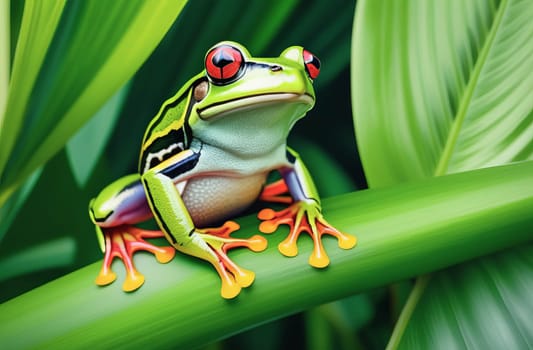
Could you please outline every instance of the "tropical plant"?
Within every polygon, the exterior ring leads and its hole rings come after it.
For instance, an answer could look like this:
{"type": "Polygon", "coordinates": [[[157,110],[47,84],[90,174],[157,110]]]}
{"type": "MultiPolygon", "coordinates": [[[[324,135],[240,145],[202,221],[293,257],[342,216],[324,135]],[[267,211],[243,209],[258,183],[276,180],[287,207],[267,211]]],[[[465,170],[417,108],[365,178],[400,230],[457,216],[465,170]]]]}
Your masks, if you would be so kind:
{"type": "MultiPolygon", "coordinates": [[[[386,4],[368,1],[360,4],[356,18],[352,61],[353,65],[352,86],[355,125],[359,150],[370,187],[388,186],[432,176],[436,176],[533,159],[533,75],[530,68],[533,64],[533,24],[527,17],[533,14],[533,5],[527,1],[483,1],[456,2],[390,1],[386,4]]],[[[419,276],[388,346],[432,348],[524,348],[532,346],[533,332],[522,312],[533,307],[527,289],[533,285],[531,261],[527,255],[530,247],[511,250],[503,254],[432,275],[419,276]]],[[[529,225],[522,228],[532,237],[533,227],[529,225]]],[[[516,233],[504,230],[501,237],[516,233]]]]}
{"type": "MultiPolygon", "coordinates": [[[[533,346],[532,312],[533,264],[533,159],[533,5],[529,0],[417,1],[359,1],[355,10],[353,2],[257,1],[191,1],[77,1],[0,1],[0,249],[0,342],[8,348],[114,347],[206,348],[303,349],[410,348],[525,348],[533,346]],[[136,169],[137,151],[145,127],[162,102],[201,67],[206,49],[224,38],[241,42],[256,56],[277,54],[289,45],[300,44],[316,53],[322,60],[322,74],[316,81],[318,104],[296,128],[289,141],[308,164],[323,197],[327,219],[341,229],[358,235],[359,245],[351,251],[336,250],[334,240],[324,242],[333,263],[326,271],[317,271],[306,265],[311,240],[299,239],[300,255],[289,260],[276,251],[284,232],[268,237],[269,247],[261,255],[247,251],[231,252],[232,259],[257,272],[256,283],[231,303],[219,297],[218,279],[209,267],[181,254],[164,266],[147,255],[137,254],[136,265],[146,276],[148,282],[136,293],[126,294],[116,285],[98,289],[93,283],[102,259],[87,214],[87,203],[106,183],[136,169]]],[[[253,212],[239,219],[242,237],[256,234],[258,222],[253,212]]]]}

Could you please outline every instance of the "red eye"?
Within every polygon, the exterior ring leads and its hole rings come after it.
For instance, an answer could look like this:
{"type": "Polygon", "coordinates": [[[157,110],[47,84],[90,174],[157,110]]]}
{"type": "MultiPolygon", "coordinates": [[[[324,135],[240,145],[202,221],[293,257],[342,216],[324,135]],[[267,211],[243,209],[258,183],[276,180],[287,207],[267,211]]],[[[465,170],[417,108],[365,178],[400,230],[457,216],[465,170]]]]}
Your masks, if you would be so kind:
{"type": "Polygon", "coordinates": [[[207,74],[212,81],[217,84],[223,84],[231,82],[237,79],[242,71],[245,62],[241,51],[234,47],[226,44],[225,44],[212,48],[206,55],[205,64],[207,74]]]}
{"type": "Polygon", "coordinates": [[[320,60],[314,55],[310,52],[304,49],[303,51],[303,55],[304,63],[306,70],[310,78],[314,80],[319,75],[320,69],[320,60]]]}

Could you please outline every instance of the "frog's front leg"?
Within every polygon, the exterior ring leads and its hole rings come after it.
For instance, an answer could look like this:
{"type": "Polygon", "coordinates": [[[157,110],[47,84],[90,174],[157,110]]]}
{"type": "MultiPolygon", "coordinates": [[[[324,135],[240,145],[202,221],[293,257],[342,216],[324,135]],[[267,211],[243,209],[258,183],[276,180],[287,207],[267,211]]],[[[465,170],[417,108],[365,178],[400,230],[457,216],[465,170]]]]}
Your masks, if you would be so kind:
{"type": "Polygon", "coordinates": [[[280,181],[271,188],[266,187],[269,193],[261,195],[264,199],[282,202],[282,200],[277,200],[283,189],[288,188],[295,202],[287,208],[277,212],[271,209],[264,209],[258,213],[259,219],[264,220],[260,225],[259,230],[264,233],[273,233],[280,224],[287,224],[290,228],[290,232],[287,238],[279,244],[278,249],[283,255],[291,257],[298,255],[297,240],[301,232],[306,232],[310,234],[314,243],[314,248],[308,262],[314,267],[321,268],[329,266],[329,259],[323,247],[322,240],[322,234],[328,234],[336,237],[340,248],[347,249],[353,248],[356,244],[356,238],[351,235],[341,232],[328,223],[324,218],[321,212],[321,203],[313,181],[298,154],[292,150],[288,148],[288,157],[292,166],[280,169],[286,187],[280,181]]]}
{"type": "Polygon", "coordinates": [[[149,203],[155,218],[167,239],[178,251],[207,261],[214,266],[222,281],[221,295],[228,299],[236,297],[240,292],[242,287],[249,287],[253,282],[256,275],[252,272],[240,267],[227,256],[227,250],[238,247],[247,247],[254,251],[260,251],[266,249],[266,240],[260,236],[254,236],[249,239],[239,239],[230,237],[231,233],[240,227],[236,223],[229,221],[219,228],[200,229],[196,228],[179,192],[174,183],[172,175],[176,168],[176,164],[185,164],[186,160],[178,162],[170,158],[168,162],[163,162],[142,175],[143,182],[149,203]]]}

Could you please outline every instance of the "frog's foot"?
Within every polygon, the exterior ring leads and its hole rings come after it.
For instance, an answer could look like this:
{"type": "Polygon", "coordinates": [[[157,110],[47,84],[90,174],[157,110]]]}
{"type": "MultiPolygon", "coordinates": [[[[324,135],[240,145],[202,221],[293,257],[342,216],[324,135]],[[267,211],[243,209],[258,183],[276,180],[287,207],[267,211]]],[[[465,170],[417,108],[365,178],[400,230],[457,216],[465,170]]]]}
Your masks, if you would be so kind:
{"type": "Polygon", "coordinates": [[[139,288],[144,282],[144,277],[135,267],[132,257],[135,252],[141,250],[149,251],[155,255],[157,261],[161,263],[166,263],[172,260],[175,255],[175,249],[172,247],[162,247],[151,244],[145,241],[145,238],[155,238],[164,237],[163,233],[159,231],[146,230],[131,226],[120,226],[111,228],[102,228],[105,241],[105,253],[102,267],[98,276],[95,281],[97,285],[103,286],[111,283],[115,281],[116,275],[111,269],[111,265],[114,258],[118,258],[123,261],[126,271],[126,278],[122,289],[127,292],[133,291],[139,288]]]}
{"type": "Polygon", "coordinates": [[[248,287],[253,283],[255,276],[253,272],[240,267],[236,264],[227,256],[227,252],[232,249],[240,247],[245,247],[255,252],[263,251],[267,245],[266,238],[256,235],[248,239],[243,239],[230,237],[231,233],[239,229],[239,225],[232,221],[227,221],[223,226],[216,228],[197,229],[197,235],[206,242],[209,248],[216,258],[208,258],[217,271],[222,281],[221,294],[223,298],[230,299],[236,297],[240,292],[242,288],[248,287]]]}
{"type": "Polygon", "coordinates": [[[339,247],[343,249],[349,249],[354,247],[357,241],[355,237],[337,230],[324,219],[316,202],[311,201],[299,201],[280,211],[275,211],[271,209],[264,209],[259,212],[258,217],[261,220],[265,220],[259,225],[259,230],[264,233],[272,233],[282,224],[287,224],[290,228],[290,232],[287,238],[279,244],[278,249],[285,256],[292,257],[298,255],[297,240],[301,232],[305,231],[312,237],[314,244],[314,248],[309,260],[309,264],[314,267],[323,268],[329,265],[329,259],[323,247],[322,240],[322,235],[327,234],[331,235],[337,238],[339,247]]]}

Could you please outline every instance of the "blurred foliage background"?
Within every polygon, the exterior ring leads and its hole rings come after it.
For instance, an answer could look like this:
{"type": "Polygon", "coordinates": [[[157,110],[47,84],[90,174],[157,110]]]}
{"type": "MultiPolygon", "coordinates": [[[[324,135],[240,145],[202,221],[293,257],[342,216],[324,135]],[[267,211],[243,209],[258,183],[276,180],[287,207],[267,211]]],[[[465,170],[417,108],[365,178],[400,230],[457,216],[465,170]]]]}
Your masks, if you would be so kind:
{"type": "MultiPolygon", "coordinates": [[[[354,108],[356,122],[358,115],[396,116],[396,124],[385,118],[355,124],[369,136],[360,144],[370,185],[379,186],[531,158],[531,92],[520,97],[527,103],[516,122],[520,127],[492,138],[523,140],[521,147],[510,141],[518,155],[495,163],[475,163],[470,159],[449,172],[438,163],[463,96],[469,92],[470,77],[476,75],[476,62],[485,55],[483,47],[498,26],[505,28],[509,16],[522,24],[523,37],[533,34],[520,13],[531,13],[531,5],[520,1],[475,1],[464,9],[455,1],[449,12],[425,8],[416,1],[396,6],[392,0],[372,6],[365,2],[365,41],[352,44],[355,1],[218,1],[200,0],[187,2],[117,1],[107,4],[99,0],[57,2],[2,0],[0,40],[0,109],[7,102],[7,110],[21,116],[14,121],[2,118],[0,161],[0,298],[2,302],[102,258],[87,213],[88,202],[101,188],[118,177],[136,170],[139,147],[145,127],[164,101],[201,68],[206,50],[220,40],[234,40],[246,46],[253,56],[276,56],[288,46],[300,44],[321,58],[321,74],[316,81],[317,105],[294,129],[288,143],[300,153],[310,169],[323,198],[367,187],[354,132],[351,98],[371,107],[354,108]],[[433,20],[444,27],[433,29],[449,40],[449,52],[460,51],[462,61],[442,74],[456,79],[441,90],[427,82],[440,79],[428,73],[432,64],[440,68],[438,56],[424,57],[424,43],[439,42],[422,27],[433,20]],[[438,120],[432,99],[436,90],[450,95],[450,119],[432,128],[425,120],[438,120]],[[462,12],[464,27],[438,21],[437,12],[444,18],[454,18],[462,12]],[[24,31],[23,14],[35,17],[28,27],[48,29],[29,33],[24,31]],[[413,33],[419,33],[417,55],[402,55],[417,46],[411,42],[413,33]],[[351,80],[351,64],[366,68],[351,80]],[[7,94],[9,76],[26,78],[18,86],[12,81],[7,94]],[[472,41],[460,46],[470,30],[472,41]],[[420,93],[406,97],[396,91],[420,93]],[[413,176],[408,169],[425,169],[413,176]],[[420,62],[413,64],[412,57],[423,57],[420,62]],[[357,48],[364,50],[356,61],[357,48]],[[453,35],[446,35],[451,27],[455,28],[453,35]],[[412,134],[402,132],[410,125],[412,134]],[[421,75],[407,74],[418,69],[421,75]]],[[[211,349],[325,349],[384,349],[413,285],[413,281],[404,281],[269,323],[207,347],[211,349]]],[[[517,59],[531,53],[531,39],[517,57],[516,66],[528,67],[517,59]]],[[[531,73],[524,72],[524,90],[531,91],[531,73]]],[[[494,83],[487,80],[483,93],[494,83]]],[[[513,49],[501,49],[513,57],[513,49]]],[[[504,55],[493,60],[511,60],[504,55]]],[[[436,281],[446,283],[445,274],[436,281]]]]}

